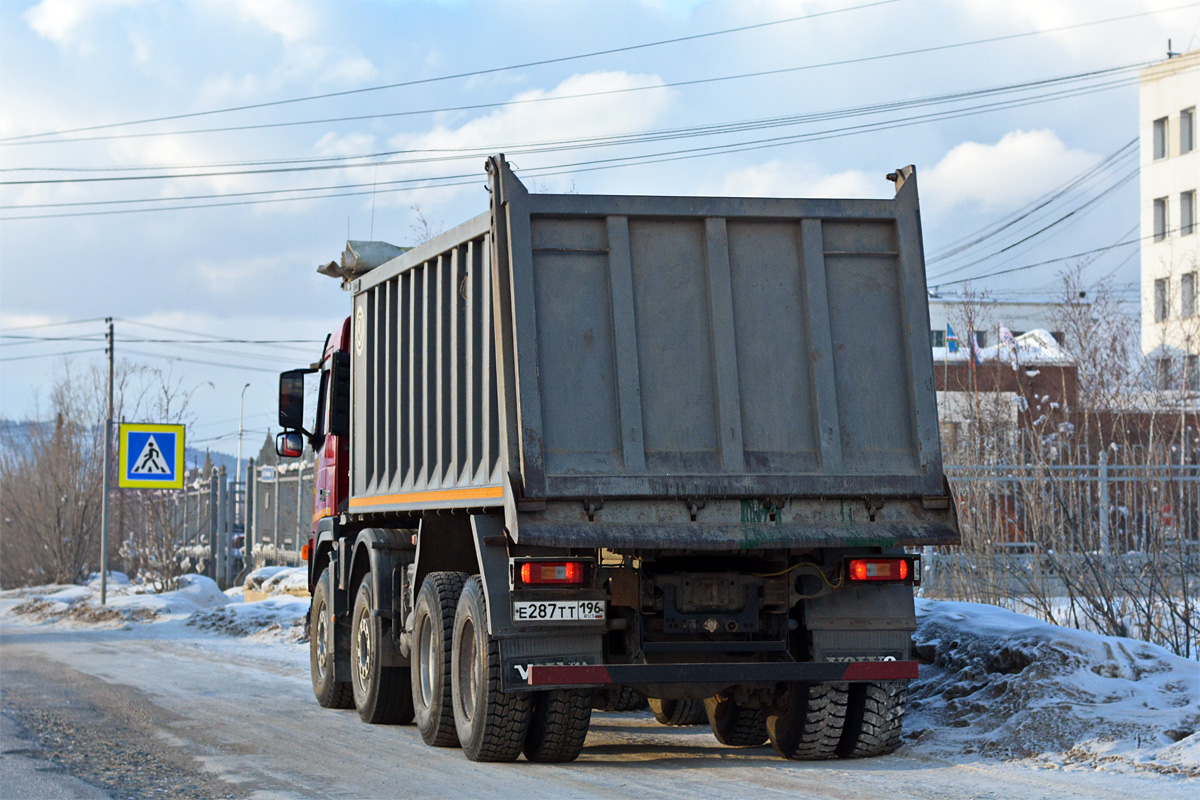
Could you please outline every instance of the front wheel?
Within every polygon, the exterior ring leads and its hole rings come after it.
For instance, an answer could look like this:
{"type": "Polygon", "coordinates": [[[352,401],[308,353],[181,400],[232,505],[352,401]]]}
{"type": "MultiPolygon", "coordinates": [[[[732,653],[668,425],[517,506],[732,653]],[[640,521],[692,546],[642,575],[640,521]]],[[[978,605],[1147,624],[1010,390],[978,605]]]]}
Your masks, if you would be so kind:
{"type": "Polygon", "coordinates": [[[478,762],[503,762],[515,760],[524,746],[531,718],[531,693],[507,693],[503,691],[502,668],[498,641],[488,634],[486,600],[481,579],[477,574],[466,582],[458,603],[454,625],[452,660],[453,707],[456,731],[464,753],[470,760],[478,762]]]}
{"type": "Polygon", "coordinates": [[[351,708],[355,705],[350,683],[334,681],[335,640],[326,585],[326,570],[321,573],[313,593],[309,616],[310,668],[312,688],[320,707],[342,709],[351,708]]]}
{"type": "Polygon", "coordinates": [[[352,637],[351,658],[353,695],[355,707],[363,721],[374,724],[407,724],[413,721],[413,707],[409,671],[408,667],[383,666],[382,648],[384,644],[382,619],[373,614],[375,604],[368,574],[363,580],[357,593],[352,616],[352,637]]]}

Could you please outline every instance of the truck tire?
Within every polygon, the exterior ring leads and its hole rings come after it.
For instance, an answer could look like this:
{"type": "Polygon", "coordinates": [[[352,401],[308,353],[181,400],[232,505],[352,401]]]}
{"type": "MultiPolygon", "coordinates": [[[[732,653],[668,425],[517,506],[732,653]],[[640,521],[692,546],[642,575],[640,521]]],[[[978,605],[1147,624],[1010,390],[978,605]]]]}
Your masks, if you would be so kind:
{"type": "Polygon", "coordinates": [[[477,762],[505,762],[515,760],[524,747],[531,716],[532,692],[503,692],[502,668],[498,641],[488,634],[486,600],[481,578],[477,575],[467,580],[459,599],[454,624],[452,667],[454,721],[460,743],[467,758],[477,762]]]}
{"type": "Polygon", "coordinates": [[[718,696],[705,700],[705,707],[709,724],[716,739],[723,745],[734,747],[756,747],[764,744],[769,739],[765,719],[765,713],[760,709],[744,707],[739,705],[731,699],[718,696]]]}
{"type": "Polygon", "coordinates": [[[647,700],[628,686],[620,686],[596,691],[593,696],[592,709],[608,712],[628,712],[641,710],[647,707],[647,700]]]}
{"type": "Polygon", "coordinates": [[[373,724],[407,724],[413,721],[413,708],[409,667],[383,666],[384,631],[382,619],[373,613],[375,606],[369,574],[363,580],[358,589],[352,614],[351,649],[351,662],[353,698],[360,717],[365,722],[373,724]]]}
{"type": "Polygon", "coordinates": [[[848,696],[847,684],[809,684],[795,681],[788,686],[782,703],[766,714],[766,726],[772,746],[781,757],[796,760],[816,760],[836,757],[846,720],[848,696]]]}
{"type": "Polygon", "coordinates": [[[589,729],[592,709],[592,690],[565,689],[539,692],[534,695],[529,727],[523,749],[525,757],[531,762],[552,763],[563,763],[575,760],[581,752],[589,729]]]}
{"type": "Polygon", "coordinates": [[[410,663],[411,689],[416,724],[425,743],[437,747],[455,747],[459,744],[455,727],[451,688],[451,654],[455,612],[467,575],[459,572],[439,571],[430,573],[424,580],[415,604],[410,663]]]}
{"type": "Polygon", "coordinates": [[[325,571],[321,573],[314,590],[309,611],[310,671],[314,694],[320,706],[326,708],[344,709],[355,707],[351,685],[347,682],[334,682],[334,633],[326,587],[325,571]]]}
{"type": "Polygon", "coordinates": [[[649,698],[648,704],[657,721],[661,724],[669,726],[680,726],[701,724],[707,721],[707,714],[703,700],[672,700],[649,698]]]}
{"type": "Polygon", "coordinates": [[[909,684],[908,680],[897,680],[854,684],[850,686],[846,723],[837,751],[838,756],[846,758],[859,758],[883,755],[893,752],[899,744],[906,708],[909,684]]]}

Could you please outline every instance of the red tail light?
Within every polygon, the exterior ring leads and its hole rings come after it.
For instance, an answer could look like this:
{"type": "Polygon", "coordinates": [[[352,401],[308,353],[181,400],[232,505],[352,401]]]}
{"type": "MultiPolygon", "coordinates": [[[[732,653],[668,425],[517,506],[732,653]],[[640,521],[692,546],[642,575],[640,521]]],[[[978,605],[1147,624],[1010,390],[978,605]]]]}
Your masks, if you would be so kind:
{"type": "Polygon", "coordinates": [[[584,571],[582,562],[524,562],[521,566],[520,572],[521,582],[527,585],[546,584],[578,584],[584,581],[584,571]]]}
{"type": "Polygon", "coordinates": [[[911,571],[909,558],[855,558],[847,561],[847,575],[851,581],[906,581],[909,577],[911,571]]]}

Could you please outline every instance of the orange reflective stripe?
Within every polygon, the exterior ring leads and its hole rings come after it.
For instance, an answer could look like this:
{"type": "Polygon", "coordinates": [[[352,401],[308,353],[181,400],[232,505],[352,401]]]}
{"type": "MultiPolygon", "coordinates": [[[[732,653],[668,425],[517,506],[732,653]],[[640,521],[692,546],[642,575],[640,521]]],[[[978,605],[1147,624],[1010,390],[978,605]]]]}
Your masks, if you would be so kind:
{"type": "Polygon", "coordinates": [[[315,523],[324,518],[333,515],[334,513],[332,509],[327,508],[313,515],[313,522],[315,523]]]}
{"type": "Polygon", "coordinates": [[[490,486],[486,487],[427,491],[409,493],[371,496],[350,499],[348,505],[352,508],[390,504],[397,504],[477,499],[503,498],[503,486],[490,486]]]}

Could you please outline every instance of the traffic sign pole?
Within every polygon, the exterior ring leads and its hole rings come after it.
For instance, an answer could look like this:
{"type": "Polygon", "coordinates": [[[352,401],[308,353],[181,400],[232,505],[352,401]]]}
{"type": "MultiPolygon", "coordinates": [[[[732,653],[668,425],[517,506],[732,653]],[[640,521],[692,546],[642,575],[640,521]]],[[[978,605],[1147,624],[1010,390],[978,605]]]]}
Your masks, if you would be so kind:
{"type": "Polygon", "coordinates": [[[108,393],[107,415],[104,431],[103,454],[102,501],[100,572],[101,572],[101,588],[100,601],[102,606],[106,604],[108,562],[107,548],[108,544],[110,475],[111,467],[111,438],[114,406],[113,397],[114,371],[114,338],[112,317],[107,319],[108,393]]]}

